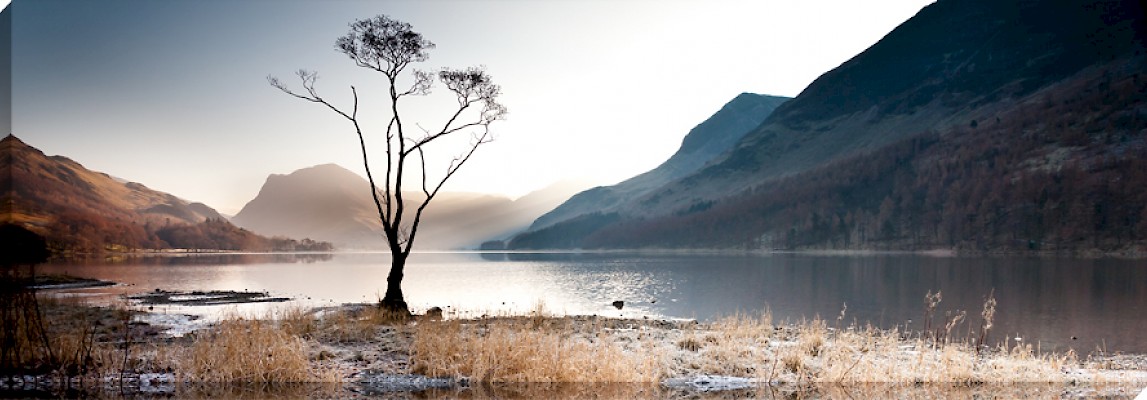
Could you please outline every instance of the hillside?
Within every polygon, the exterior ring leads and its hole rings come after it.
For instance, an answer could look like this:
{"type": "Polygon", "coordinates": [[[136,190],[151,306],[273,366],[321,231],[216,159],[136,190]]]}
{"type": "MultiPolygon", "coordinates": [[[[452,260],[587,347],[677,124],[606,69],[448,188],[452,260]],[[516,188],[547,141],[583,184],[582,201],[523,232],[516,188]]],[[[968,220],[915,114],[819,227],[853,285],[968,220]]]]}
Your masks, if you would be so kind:
{"type": "Polygon", "coordinates": [[[361,237],[368,241],[379,227],[373,202],[364,180],[349,171],[335,165],[329,164],[300,170],[288,175],[270,175],[255,198],[249,202],[230,220],[238,226],[268,234],[290,236],[305,233],[306,236],[334,242],[342,248],[359,246],[360,243],[341,240],[346,237],[361,237]]]}
{"type": "Polygon", "coordinates": [[[276,242],[230,225],[213,209],[203,204],[188,202],[172,195],[150,189],[139,183],[120,181],[106,174],[89,170],[77,162],[62,156],[49,156],[10,135],[0,141],[0,168],[11,173],[0,174],[0,187],[4,188],[2,223],[20,224],[46,237],[54,250],[80,252],[121,251],[139,249],[195,248],[229,250],[269,250],[276,247],[276,242]]]}
{"type": "MultiPolygon", "coordinates": [[[[555,225],[544,235],[563,240],[566,247],[693,247],[791,249],[914,249],[947,248],[981,251],[1016,251],[1102,252],[1142,250],[1147,234],[1147,184],[1144,164],[1147,115],[1144,38],[1145,16],[1141,2],[1035,1],[1018,5],[984,1],[942,0],[924,9],[869,49],[821,77],[748,134],[730,152],[697,173],[661,186],[639,199],[564,228],[555,225]]],[[[536,239],[530,246],[562,247],[536,239]]]]}
{"type": "MultiPolygon", "coordinates": [[[[236,225],[262,233],[297,237],[304,236],[332,242],[345,249],[383,249],[386,243],[381,237],[382,229],[367,181],[353,172],[334,164],[325,164],[298,170],[286,175],[270,175],[258,194],[232,220],[236,225]]],[[[419,231],[417,248],[425,250],[475,248],[484,241],[504,238],[524,229],[535,218],[569,196],[573,191],[562,184],[542,192],[528,195],[516,202],[504,197],[482,194],[447,192],[440,193],[425,211],[419,231]]],[[[420,192],[404,193],[406,201],[420,202],[423,197],[420,192]]]]}
{"type": "Polygon", "coordinates": [[[789,98],[748,93],[742,93],[727,103],[713,115],[695,127],[685,136],[679,149],[666,161],[654,169],[612,186],[598,187],[579,193],[553,210],[540,217],[530,226],[530,230],[537,230],[587,214],[611,212],[626,202],[639,197],[671,181],[694,173],[716,157],[727,151],[750,130],[758,125],[789,98]]]}

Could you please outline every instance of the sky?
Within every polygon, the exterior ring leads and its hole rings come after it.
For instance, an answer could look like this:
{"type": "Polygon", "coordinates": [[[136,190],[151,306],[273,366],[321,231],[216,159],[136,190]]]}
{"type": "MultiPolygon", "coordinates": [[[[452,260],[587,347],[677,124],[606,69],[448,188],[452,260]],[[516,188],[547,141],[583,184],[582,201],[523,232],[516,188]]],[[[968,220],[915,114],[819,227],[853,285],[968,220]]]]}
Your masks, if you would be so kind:
{"type": "MultiPolygon", "coordinates": [[[[496,140],[482,147],[443,190],[502,194],[514,198],[559,181],[576,179],[600,185],[612,184],[656,167],[676,150],[687,132],[741,92],[795,96],[817,77],[863,51],[932,1],[920,0],[664,1],[498,0],[435,1],[169,0],[16,0],[9,5],[12,16],[12,134],[50,155],[64,155],[91,168],[233,214],[254,197],[269,174],[284,174],[317,164],[336,163],[363,175],[357,139],[350,123],[320,106],[289,97],[268,85],[266,77],[273,74],[298,89],[293,73],[301,68],[319,72],[318,92],[336,105],[350,107],[350,85],[359,89],[368,141],[387,120],[382,76],[359,67],[334,48],[335,39],[347,33],[349,22],[384,14],[407,23],[437,45],[420,70],[482,66],[502,88],[501,102],[510,109],[507,118],[492,125],[496,140]]],[[[443,119],[442,96],[412,100],[407,120],[432,127],[443,119]]],[[[431,171],[457,153],[460,148],[445,148],[430,154],[431,171]]]]}

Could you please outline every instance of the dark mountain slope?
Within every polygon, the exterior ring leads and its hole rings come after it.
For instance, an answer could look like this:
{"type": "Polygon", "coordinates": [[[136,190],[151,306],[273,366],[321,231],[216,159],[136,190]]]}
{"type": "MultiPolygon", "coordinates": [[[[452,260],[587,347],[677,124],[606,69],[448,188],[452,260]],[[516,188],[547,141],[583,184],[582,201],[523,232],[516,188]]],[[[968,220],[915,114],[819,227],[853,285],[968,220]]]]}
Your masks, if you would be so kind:
{"type": "Polygon", "coordinates": [[[658,219],[628,221],[597,231],[581,244],[587,247],[610,247],[619,242],[632,247],[724,247],[786,249],[915,249],[952,248],[977,251],[1144,252],[1147,231],[1147,125],[1147,76],[1135,76],[1147,66],[1144,57],[1089,70],[1067,84],[1053,86],[1034,94],[1029,101],[968,127],[916,136],[872,152],[790,177],[716,204],[701,212],[658,219]]]}
{"type": "Polygon", "coordinates": [[[942,0],[923,10],[870,49],[821,77],[747,136],[725,158],[694,175],[667,184],[623,208],[617,220],[575,242],[573,247],[674,247],[871,248],[904,249],[942,247],[983,250],[1042,249],[1073,251],[1135,249],[1144,239],[1143,177],[1134,171],[1141,168],[1147,111],[1144,100],[1144,11],[1141,2],[1033,1],[1016,5],[991,2],[942,0]]]}
{"type": "Polygon", "coordinates": [[[931,4],[869,49],[816,80],[794,100],[779,108],[767,122],[746,136],[728,158],[704,172],[650,195],[637,209],[678,210],[689,207],[691,198],[673,193],[704,192],[712,199],[734,194],[744,189],[746,181],[757,184],[869,151],[922,132],[942,131],[968,123],[968,113],[985,108],[1007,108],[1015,101],[1094,64],[1105,63],[1141,48],[1143,10],[1136,2],[1030,1],[1018,5],[1011,2],[952,0],[931,4]]]}
{"type": "MultiPolygon", "coordinates": [[[[1097,61],[1108,61],[1131,50],[1137,33],[1132,26],[1143,17],[1134,2],[1035,1],[1011,2],[976,0],[949,1],[930,5],[869,49],[819,78],[792,103],[778,111],[776,120],[789,127],[800,127],[805,122],[826,120],[878,108],[875,117],[907,114],[939,98],[957,107],[967,105],[966,99],[978,99],[971,107],[1008,97],[1027,95],[1046,84],[1060,80],[1097,61]]],[[[761,136],[768,131],[762,130],[750,136],[761,136]]]]}

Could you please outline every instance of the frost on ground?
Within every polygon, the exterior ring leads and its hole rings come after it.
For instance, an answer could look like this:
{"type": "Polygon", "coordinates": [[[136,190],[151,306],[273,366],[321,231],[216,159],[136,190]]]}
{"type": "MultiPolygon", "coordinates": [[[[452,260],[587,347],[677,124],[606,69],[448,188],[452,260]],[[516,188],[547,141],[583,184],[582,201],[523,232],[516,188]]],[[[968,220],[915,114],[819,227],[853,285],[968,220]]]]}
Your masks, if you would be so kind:
{"type": "Polygon", "coordinates": [[[133,321],[163,328],[162,333],[170,337],[176,338],[181,337],[192,332],[210,327],[210,322],[196,315],[159,313],[141,313],[133,315],[133,321]]]}
{"type": "Polygon", "coordinates": [[[670,378],[662,381],[662,385],[670,388],[681,389],[687,389],[702,392],[746,389],[758,386],[762,383],[752,379],[727,376],[701,375],[692,377],[670,378]]]}
{"type": "MultiPolygon", "coordinates": [[[[1002,345],[988,349],[957,342],[921,338],[919,334],[855,327],[835,329],[820,321],[778,326],[768,317],[734,317],[710,322],[620,319],[583,316],[552,317],[542,314],[470,319],[415,319],[398,321],[367,304],[317,310],[287,309],[259,318],[234,317],[211,322],[184,315],[155,313],[136,314],[133,320],[161,334],[145,335],[133,323],[130,350],[125,356],[121,333],[109,332],[97,337],[96,357],[108,378],[104,387],[124,382],[138,393],[187,393],[187,387],[207,386],[205,390],[221,389],[236,381],[254,382],[275,387],[303,382],[332,383],[336,386],[297,386],[308,397],[366,396],[400,392],[433,392],[448,397],[464,390],[472,398],[550,397],[549,389],[576,393],[609,390],[620,398],[739,396],[742,392],[797,393],[816,392],[812,397],[917,397],[934,393],[959,396],[1054,397],[1135,396],[1147,383],[1147,357],[1142,355],[1070,354],[1040,354],[1027,345],[1002,345]],[[131,366],[123,381],[117,372],[120,365],[131,366]]],[[[52,383],[54,378],[47,376],[25,380],[52,383]]]]}

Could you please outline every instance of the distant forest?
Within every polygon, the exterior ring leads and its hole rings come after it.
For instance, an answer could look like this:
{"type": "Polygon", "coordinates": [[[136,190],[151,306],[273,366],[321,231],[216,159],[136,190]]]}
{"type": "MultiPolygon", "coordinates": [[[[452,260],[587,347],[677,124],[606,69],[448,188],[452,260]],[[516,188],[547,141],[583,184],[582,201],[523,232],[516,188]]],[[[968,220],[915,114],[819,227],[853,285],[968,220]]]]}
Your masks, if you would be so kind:
{"type": "Polygon", "coordinates": [[[308,239],[298,240],[280,237],[268,238],[235,226],[226,220],[210,218],[198,224],[172,224],[156,227],[149,224],[142,225],[102,217],[95,214],[65,211],[55,218],[47,238],[50,248],[57,253],[97,253],[105,251],[129,251],[143,249],[155,250],[170,249],[200,249],[241,251],[330,251],[334,249],[331,243],[308,239]]]}

